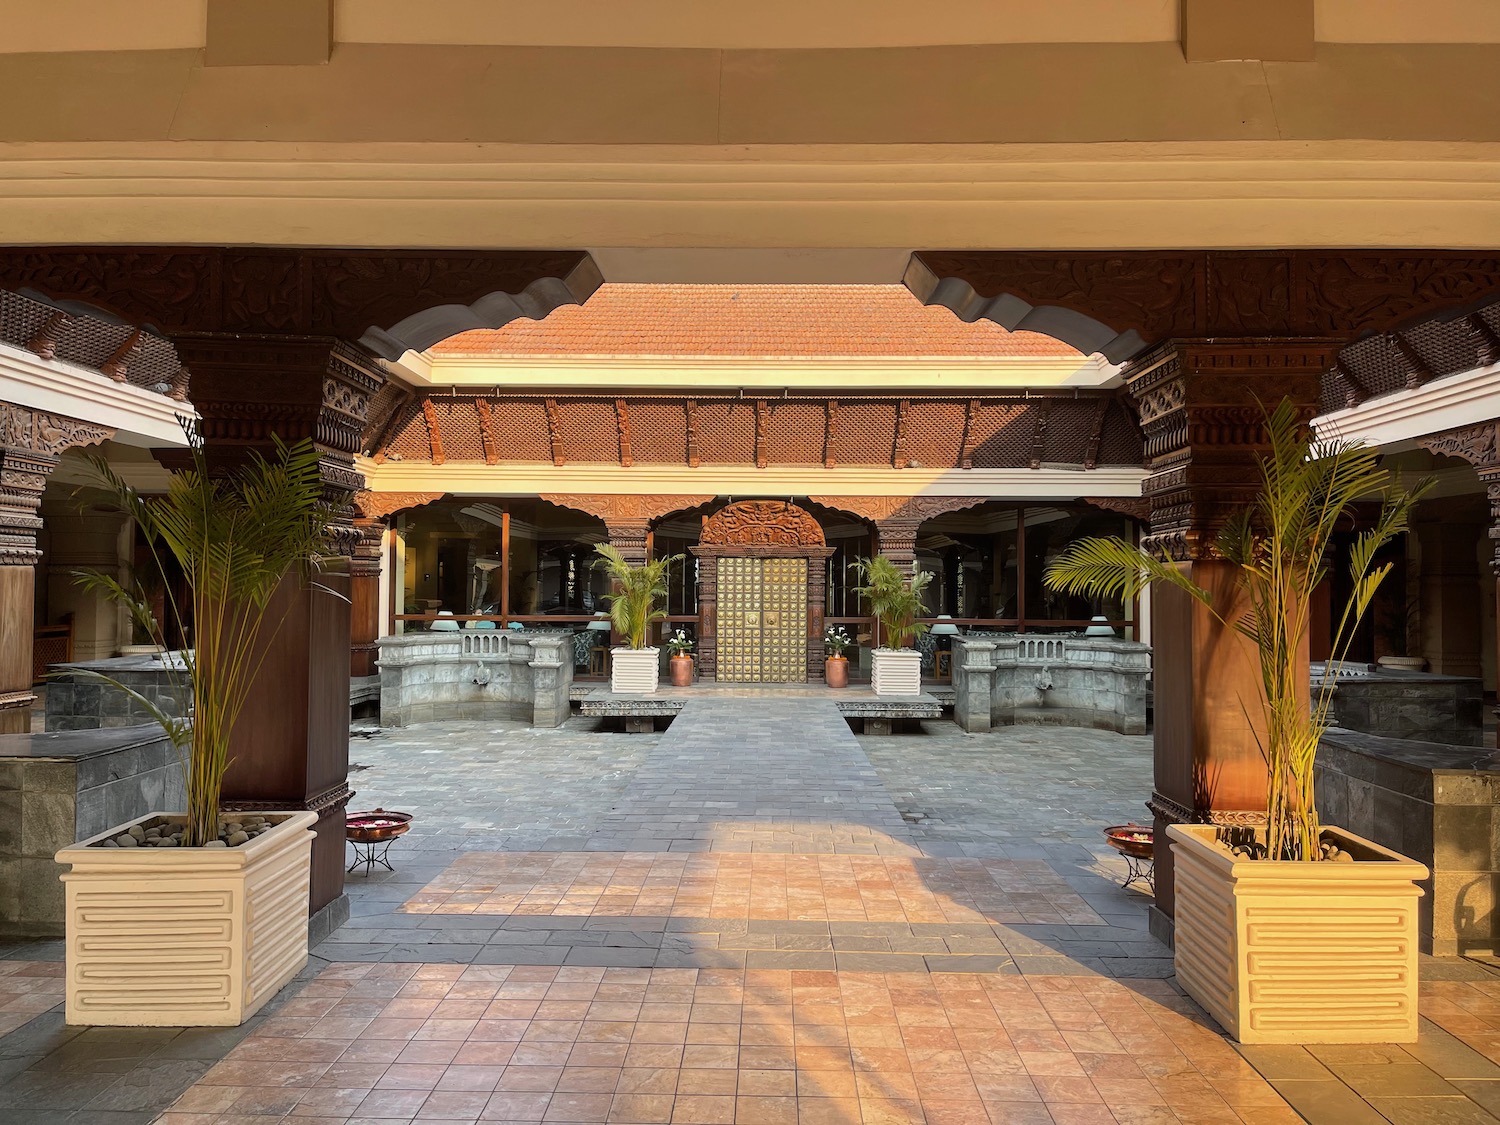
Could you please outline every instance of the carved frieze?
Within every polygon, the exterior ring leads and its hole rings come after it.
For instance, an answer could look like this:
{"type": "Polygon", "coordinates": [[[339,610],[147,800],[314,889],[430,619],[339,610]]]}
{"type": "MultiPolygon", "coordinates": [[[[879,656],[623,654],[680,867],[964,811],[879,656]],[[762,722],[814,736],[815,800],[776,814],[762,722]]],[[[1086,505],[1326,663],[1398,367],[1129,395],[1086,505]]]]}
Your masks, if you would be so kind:
{"type": "Polygon", "coordinates": [[[714,499],[713,495],[656,495],[544,494],[539,497],[544,501],[590,514],[604,521],[607,525],[627,523],[633,521],[649,522],[675,512],[699,506],[714,499]]]}
{"type": "Polygon", "coordinates": [[[826,496],[808,496],[809,501],[831,508],[850,513],[878,524],[895,519],[919,523],[931,518],[984,503],[989,498],[982,496],[918,496],[914,497],[890,496],[882,497],[826,496]]]}
{"type": "Polygon", "coordinates": [[[700,540],[701,545],[728,547],[821,547],[826,545],[822,527],[809,512],[786,501],[770,500],[749,500],[729,505],[705,521],[700,540]]]}
{"type": "Polygon", "coordinates": [[[1418,438],[1417,442],[1432,453],[1460,458],[1478,467],[1500,466],[1500,418],[1482,422],[1418,438]]]}
{"type": "Polygon", "coordinates": [[[92,445],[109,439],[115,433],[113,429],[67,417],[0,402],[0,445],[41,453],[57,455],[70,448],[92,445]]]}
{"type": "Polygon", "coordinates": [[[1150,513],[1148,500],[1143,497],[1083,497],[1084,502],[1098,508],[1126,515],[1133,519],[1144,522],[1148,519],[1150,513]]]}
{"type": "Polygon", "coordinates": [[[360,491],[355,494],[353,503],[355,508],[363,518],[382,519],[405,510],[433,503],[448,494],[440,492],[380,492],[360,491]]]}

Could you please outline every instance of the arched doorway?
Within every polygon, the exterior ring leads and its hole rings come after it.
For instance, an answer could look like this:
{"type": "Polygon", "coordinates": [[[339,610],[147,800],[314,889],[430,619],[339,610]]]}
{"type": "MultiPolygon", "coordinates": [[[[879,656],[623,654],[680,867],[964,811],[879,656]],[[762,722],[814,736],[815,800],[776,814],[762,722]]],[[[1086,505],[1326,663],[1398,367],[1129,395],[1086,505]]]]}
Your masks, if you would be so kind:
{"type": "Polygon", "coordinates": [[[752,500],[730,504],[705,522],[698,546],[691,549],[699,560],[700,668],[703,677],[724,682],[804,682],[821,674],[825,562],[831,553],[819,522],[807,511],[786,501],[752,500]]]}

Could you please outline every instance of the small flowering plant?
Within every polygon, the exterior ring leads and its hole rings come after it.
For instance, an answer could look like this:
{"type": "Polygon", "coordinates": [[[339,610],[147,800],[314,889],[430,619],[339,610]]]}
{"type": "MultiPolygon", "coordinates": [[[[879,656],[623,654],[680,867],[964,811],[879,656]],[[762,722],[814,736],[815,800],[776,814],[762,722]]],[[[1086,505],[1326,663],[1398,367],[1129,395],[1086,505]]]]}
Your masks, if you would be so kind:
{"type": "Polygon", "coordinates": [[[824,641],[825,649],[828,655],[838,657],[842,656],[846,648],[852,645],[853,641],[843,626],[831,626],[825,631],[824,641]]]}
{"type": "Polygon", "coordinates": [[[695,644],[693,639],[683,628],[677,628],[665,641],[665,645],[672,657],[692,655],[695,644]]]}

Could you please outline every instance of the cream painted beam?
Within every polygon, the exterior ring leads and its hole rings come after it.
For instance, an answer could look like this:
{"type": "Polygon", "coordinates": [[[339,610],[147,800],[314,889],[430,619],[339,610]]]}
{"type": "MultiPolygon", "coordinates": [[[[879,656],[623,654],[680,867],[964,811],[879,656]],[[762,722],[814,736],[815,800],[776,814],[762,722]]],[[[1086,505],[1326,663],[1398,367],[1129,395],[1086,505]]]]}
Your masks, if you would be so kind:
{"type": "Polygon", "coordinates": [[[181,447],[186,445],[182,422],[196,417],[196,411],[188,404],[142,388],[116,382],[100,374],[61,360],[43,360],[32,353],[0,344],[0,401],[54,414],[66,416],[112,429],[116,444],[145,447],[181,447]]]}
{"type": "Polygon", "coordinates": [[[361,459],[357,467],[365,474],[368,489],[375,492],[444,492],[468,496],[531,496],[540,493],[587,493],[605,495],[708,494],[741,498],[809,495],[886,496],[944,495],[1017,500],[1070,500],[1085,496],[1139,497],[1145,471],[1134,467],[1108,466],[1086,471],[1076,468],[938,470],[843,467],[775,466],[770,467],[637,465],[625,470],[616,465],[517,463],[495,465],[450,462],[437,465],[361,459]]]}
{"type": "Polygon", "coordinates": [[[445,388],[498,388],[508,393],[536,389],[603,389],[649,393],[731,392],[742,389],[763,392],[823,392],[837,396],[915,390],[925,394],[950,394],[962,392],[1016,392],[1029,388],[1097,388],[1117,385],[1119,368],[1099,356],[1085,357],[993,359],[956,358],[865,361],[846,359],[817,360],[797,357],[778,359],[608,357],[508,358],[490,356],[420,355],[410,353],[392,366],[408,383],[445,388]]]}
{"type": "Polygon", "coordinates": [[[645,280],[695,280],[719,272],[732,281],[752,254],[756,281],[869,281],[879,266],[863,250],[876,249],[904,267],[906,251],[924,246],[1019,249],[1379,246],[1491,249],[1500,243],[1500,143],[1329,141],[1110,145],[661,147],[353,144],[304,148],[274,143],[218,145],[198,143],[0,144],[0,243],[363,245],[428,248],[580,247],[598,250],[607,271],[611,247],[657,249],[645,280]]]}
{"type": "Polygon", "coordinates": [[[1354,407],[1325,414],[1314,419],[1315,430],[1322,438],[1355,441],[1378,447],[1401,444],[1426,435],[1500,417],[1500,363],[1491,366],[1435,379],[1416,389],[1400,391],[1370,399],[1354,407]]]}
{"type": "Polygon", "coordinates": [[[329,62],[333,40],[333,0],[207,0],[206,66],[314,65],[329,62]]]}

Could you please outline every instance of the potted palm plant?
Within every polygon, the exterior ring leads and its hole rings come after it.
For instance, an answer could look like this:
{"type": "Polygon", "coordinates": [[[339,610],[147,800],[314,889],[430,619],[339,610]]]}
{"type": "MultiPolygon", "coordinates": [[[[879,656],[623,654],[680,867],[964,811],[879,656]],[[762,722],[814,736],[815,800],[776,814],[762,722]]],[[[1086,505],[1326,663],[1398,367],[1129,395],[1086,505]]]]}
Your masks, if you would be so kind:
{"type": "MultiPolygon", "coordinates": [[[[272,459],[254,458],[230,475],[210,472],[201,443],[194,439],[192,467],[173,476],[164,495],[141,495],[96,458],[98,481],[137,523],[158,570],[169,556],[185,578],[187,605],[170,604],[175,617],[191,626],[192,646],[163,663],[177,675],[180,717],[167,714],[151,700],[97,673],[153,714],[179,752],[185,773],[187,810],[154,813],[59,851],[66,897],[66,1020],[79,1025],[232,1026],[245,1021],[306,964],[312,811],[225,813],[220,802],[232,736],[270,641],[284,621],[274,596],[284,582],[305,580],[325,549],[332,511],[324,501],[318,451],[307,440],[291,448],[278,442],[272,459]]],[[[140,630],[164,645],[164,636],[143,584],[127,586],[106,572],[80,573],[81,585],[126,607],[140,630]]]]}
{"type": "Polygon", "coordinates": [[[919,620],[925,608],[922,595],[934,576],[929,572],[919,571],[908,578],[894,562],[883,554],[851,563],[862,583],[853,592],[866,600],[876,621],[876,646],[872,652],[872,688],[877,696],[921,694],[920,671],[921,654],[910,646],[928,627],[919,620]]]}
{"type": "Polygon", "coordinates": [[[1315,441],[1285,399],[1265,419],[1270,451],[1261,458],[1262,486],[1257,498],[1228,521],[1217,541],[1217,551],[1239,574],[1232,598],[1217,598],[1191,580],[1186,570],[1120,539],[1087,539],[1071,545],[1047,570],[1046,585],[1069,593],[1132,596],[1150,582],[1179,588],[1254,649],[1259,675],[1257,698],[1240,700],[1248,715],[1260,715],[1256,731],[1268,773],[1265,826],[1248,830],[1193,823],[1168,826],[1175,872],[1175,961],[1178,980],[1231,1034],[1246,1043],[1414,1042],[1417,1036],[1417,881],[1428,874],[1423,865],[1346,831],[1319,823],[1314,790],[1314,764],[1320,738],[1327,729],[1336,671],[1310,691],[1306,647],[1314,590],[1327,575],[1332,535],[1358,501],[1380,498],[1380,514],[1349,550],[1351,596],[1335,613],[1330,670],[1340,668],[1357,627],[1391,566],[1374,561],[1378,548],[1407,527],[1412,507],[1427,485],[1403,492],[1380,467],[1374,451],[1356,444],[1315,441]]]}
{"type": "Polygon", "coordinates": [[[611,691],[617,694],[654,694],[659,682],[659,650],[646,644],[651,626],[666,617],[666,612],[657,608],[657,601],[667,595],[670,566],[684,556],[678,555],[648,561],[639,565],[632,564],[612,545],[605,543],[595,547],[600,558],[594,563],[605,570],[613,586],[613,592],[605,596],[613,629],[626,640],[626,646],[611,649],[611,691]]]}

